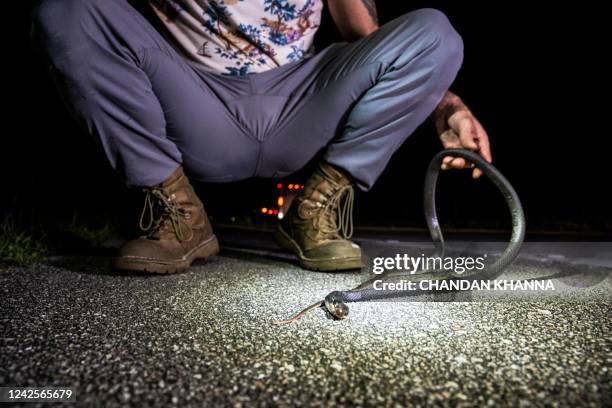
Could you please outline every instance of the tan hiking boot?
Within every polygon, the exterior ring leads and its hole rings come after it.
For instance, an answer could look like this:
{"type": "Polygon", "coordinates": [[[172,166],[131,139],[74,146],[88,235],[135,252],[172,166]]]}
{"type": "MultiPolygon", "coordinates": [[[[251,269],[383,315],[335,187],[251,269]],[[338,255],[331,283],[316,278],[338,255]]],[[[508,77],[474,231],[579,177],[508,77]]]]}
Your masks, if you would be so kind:
{"type": "Polygon", "coordinates": [[[349,240],[352,234],[352,210],[354,193],[350,180],[340,171],[329,164],[323,162],[308,180],[303,189],[293,202],[285,218],[276,231],[275,238],[282,247],[292,250],[298,257],[301,264],[305,268],[323,271],[330,271],[362,268],[360,247],[349,240]]]}
{"type": "Polygon", "coordinates": [[[196,258],[206,258],[219,252],[218,242],[202,203],[191,186],[181,166],[168,179],[156,186],[144,189],[146,193],[145,202],[140,221],[140,228],[148,234],[126,243],[112,263],[113,268],[127,270],[160,273],[173,273],[186,270],[196,258]]]}

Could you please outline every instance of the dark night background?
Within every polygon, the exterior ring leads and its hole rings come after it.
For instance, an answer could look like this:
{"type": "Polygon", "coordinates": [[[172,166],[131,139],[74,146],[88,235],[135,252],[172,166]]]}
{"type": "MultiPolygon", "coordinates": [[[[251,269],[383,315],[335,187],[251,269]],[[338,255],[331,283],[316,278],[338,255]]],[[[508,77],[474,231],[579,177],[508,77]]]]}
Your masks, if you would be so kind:
{"type": "MultiPolygon", "coordinates": [[[[590,50],[594,33],[586,33],[589,23],[575,5],[552,8],[527,2],[481,4],[449,1],[378,1],[381,22],[417,8],[434,7],[445,12],[465,41],[465,62],[452,89],[464,99],[487,129],[491,139],[495,164],[511,181],[522,198],[532,236],[539,231],[576,232],[586,237],[601,236],[612,230],[608,177],[610,172],[605,150],[610,145],[606,117],[591,109],[596,100],[584,91],[595,78],[589,67],[598,65],[597,55],[590,50]]],[[[75,213],[87,223],[98,224],[111,220],[123,235],[134,234],[141,203],[140,192],[126,190],[89,137],[75,126],[57,95],[42,63],[30,48],[28,40],[30,1],[22,1],[13,21],[16,26],[9,38],[18,49],[11,65],[14,70],[5,87],[12,94],[0,146],[4,179],[8,185],[2,192],[1,212],[16,214],[21,220],[51,228],[71,220],[75,213]]],[[[422,182],[427,162],[441,146],[430,123],[420,128],[397,153],[373,191],[357,196],[355,219],[358,225],[409,227],[425,227],[421,209],[422,182]]],[[[439,204],[443,225],[462,228],[506,229],[509,225],[508,215],[501,198],[485,180],[473,182],[466,172],[445,173],[440,185],[439,204]]],[[[227,222],[272,222],[257,215],[257,208],[274,203],[273,188],[276,181],[251,180],[227,185],[200,185],[198,189],[207,209],[217,222],[227,222]]],[[[332,24],[327,17],[319,35],[320,47],[338,38],[332,24]]]]}

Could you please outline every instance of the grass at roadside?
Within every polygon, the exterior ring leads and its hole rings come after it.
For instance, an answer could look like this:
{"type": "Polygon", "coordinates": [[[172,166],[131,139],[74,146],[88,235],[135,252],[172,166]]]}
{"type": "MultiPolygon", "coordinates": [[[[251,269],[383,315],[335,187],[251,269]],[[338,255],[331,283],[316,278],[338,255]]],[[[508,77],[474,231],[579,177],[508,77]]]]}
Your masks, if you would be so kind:
{"type": "Polygon", "coordinates": [[[109,221],[104,222],[101,226],[85,219],[81,220],[76,213],[70,221],[61,221],[55,225],[33,222],[32,217],[28,217],[11,214],[0,216],[0,264],[29,265],[41,260],[49,254],[68,250],[72,252],[102,247],[104,243],[115,234],[113,226],[109,221]]]}
{"type": "Polygon", "coordinates": [[[40,228],[36,228],[31,226],[25,226],[19,222],[17,217],[10,215],[5,215],[0,224],[0,261],[6,263],[25,265],[31,264],[40,260],[49,253],[46,237],[40,228]]]}

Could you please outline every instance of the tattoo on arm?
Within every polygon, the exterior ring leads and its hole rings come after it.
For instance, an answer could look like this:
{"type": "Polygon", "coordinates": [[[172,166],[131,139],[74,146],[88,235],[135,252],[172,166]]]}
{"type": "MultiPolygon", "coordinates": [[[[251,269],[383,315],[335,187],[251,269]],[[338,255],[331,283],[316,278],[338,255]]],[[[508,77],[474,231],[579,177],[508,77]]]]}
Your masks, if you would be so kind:
{"type": "Polygon", "coordinates": [[[376,6],[374,0],[362,0],[362,2],[375,23],[378,24],[378,19],[376,6]]]}

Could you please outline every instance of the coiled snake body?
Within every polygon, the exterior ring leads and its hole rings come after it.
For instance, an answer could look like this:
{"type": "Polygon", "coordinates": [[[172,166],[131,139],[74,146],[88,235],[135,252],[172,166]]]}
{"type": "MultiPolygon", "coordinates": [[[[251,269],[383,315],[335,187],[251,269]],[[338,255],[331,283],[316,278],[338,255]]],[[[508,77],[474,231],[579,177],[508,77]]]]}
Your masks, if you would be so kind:
{"type": "MultiPolygon", "coordinates": [[[[445,270],[431,271],[410,275],[404,280],[418,282],[424,280],[440,281],[494,279],[517,257],[524,238],[526,226],[523,210],[517,194],[507,179],[493,166],[476,153],[463,149],[447,149],[441,151],[434,156],[427,169],[424,186],[424,211],[428,227],[432,240],[436,246],[437,257],[444,253],[444,241],[437,214],[435,199],[437,181],[443,159],[447,156],[460,157],[472,163],[482,171],[493,183],[502,194],[511,213],[512,231],[509,243],[496,261],[481,270],[464,274],[459,277],[451,272],[445,270]]],[[[330,292],[323,300],[308,307],[289,319],[276,322],[278,324],[285,324],[294,322],[310,311],[323,306],[335,319],[343,319],[347,317],[349,310],[346,303],[374,300],[382,300],[397,297],[415,296],[424,294],[423,290],[400,291],[375,289],[371,284],[374,278],[350,290],[330,292]]],[[[375,276],[375,279],[381,279],[385,275],[375,276]]]]}

